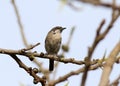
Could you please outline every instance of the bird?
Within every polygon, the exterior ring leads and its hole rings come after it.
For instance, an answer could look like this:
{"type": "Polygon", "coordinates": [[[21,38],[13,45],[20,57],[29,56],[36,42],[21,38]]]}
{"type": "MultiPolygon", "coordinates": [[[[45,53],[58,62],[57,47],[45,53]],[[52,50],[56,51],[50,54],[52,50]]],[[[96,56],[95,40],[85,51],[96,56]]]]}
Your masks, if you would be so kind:
{"type": "MultiPolygon", "coordinates": [[[[45,49],[48,55],[52,55],[55,56],[53,55],[57,56],[58,52],[60,49],[62,39],[61,34],[64,29],[67,29],[65,27],[57,26],[55,27],[53,27],[48,33],[45,40],[45,49]]],[[[53,71],[54,67],[54,60],[50,59],[49,62],[49,71],[53,71]]]]}

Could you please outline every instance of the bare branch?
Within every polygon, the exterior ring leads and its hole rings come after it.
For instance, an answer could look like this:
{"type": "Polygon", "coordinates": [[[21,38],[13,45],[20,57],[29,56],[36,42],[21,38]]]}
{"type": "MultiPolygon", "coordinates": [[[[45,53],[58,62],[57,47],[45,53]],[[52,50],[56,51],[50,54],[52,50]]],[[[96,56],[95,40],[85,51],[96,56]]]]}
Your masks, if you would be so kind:
{"type": "MultiPolygon", "coordinates": [[[[33,52],[29,50],[31,50],[40,44],[41,43],[38,43],[34,45],[29,46],[29,45],[26,39],[24,32],[23,23],[22,25],[21,19],[19,13],[19,11],[15,2],[15,0],[11,0],[12,2],[17,19],[21,34],[23,42],[26,47],[26,48],[18,50],[14,50],[2,49],[0,47],[0,53],[3,54],[9,55],[16,61],[18,65],[31,75],[34,79],[34,83],[36,83],[40,82],[42,85],[43,86],[47,85],[46,82],[46,80],[49,86],[54,86],[58,83],[62,82],[66,80],[70,77],[74,75],[77,75],[83,72],[84,73],[82,77],[82,81],[81,86],[85,86],[86,81],[88,72],[90,70],[94,70],[104,65],[104,68],[103,73],[101,79],[100,86],[104,86],[108,85],[109,76],[111,72],[113,65],[115,62],[118,63],[120,62],[120,58],[118,57],[117,59],[117,55],[119,51],[120,53],[120,42],[118,43],[109,56],[109,57],[107,60],[102,58],[102,60],[100,59],[95,60],[91,61],[92,56],[97,46],[106,36],[109,32],[120,15],[120,7],[118,6],[116,6],[115,0],[112,1],[114,1],[113,4],[109,3],[104,3],[100,0],[75,0],[75,1],[87,3],[97,6],[100,6],[113,9],[112,18],[108,26],[104,32],[102,34],[101,32],[102,28],[105,23],[105,19],[102,20],[98,28],[97,29],[95,38],[91,47],[89,47],[87,56],[86,57],[84,61],[76,60],[73,58],[68,58],[70,59],[64,58],[58,58],[58,56],[48,55],[45,54],[41,52],[42,53],[37,53],[37,51],[33,52]],[[85,66],[84,67],[79,69],[75,71],[72,71],[67,74],[63,76],[58,78],[58,79],[51,81],[49,80],[50,74],[49,70],[45,69],[42,64],[42,63],[37,61],[34,57],[36,57],[46,59],[52,59],[58,62],[56,64],[56,68],[58,65],[58,63],[59,62],[67,63],[78,64],[76,65],[81,65],[85,64],[85,66]],[[42,78],[36,75],[36,73],[31,67],[27,67],[16,55],[20,55],[28,57],[30,60],[35,62],[38,67],[39,65],[40,70],[39,70],[45,77],[46,78],[42,77],[42,78]],[[99,60],[101,60],[101,63],[99,63],[99,60]]],[[[62,46],[63,52],[61,56],[65,57],[64,56],[64,53],[69,51],[69,46],[72,36],[75,27],[73,27],[71,31],[71,33],[66,44],[62,46]]],[[[75,9],[77,9],[71,2],[71,1],[67,4],[75,9]]],[[[118,78],[115,82],[115,83],[118,82],[119,78],[118,76],[118,78]]],[[[52,73],[56,73],[56,71],[52,73]]]]}
{"type": "Polygon", "coordinates": [[[84,73],[82,77],[82,81],[81,86],[85,86],[86,79],[87,77],[87,73],[90,65],[90,61],[93,53],[98,44],[102,39],[99,39],[100,35],[101,36],[100,32],[105,22],[104,18],[102,21],[103,22],[101,22],[99,27],[98,28],[96,32],[96,36],[94,41],[92,45],[89,49],[88,51],[88,55],[85,59],[85,63],[86,67],[84,73]]]}
{"type": "MultiPolygon", "coordinates": [[[[66,80],[70,77],[74,75],[77,75],[85,71],[85,67],[79,69],[78,70],[72,71],[67,74],[64,75],[53,81],[49,82],[49,86],[55,86],[57,84],[66,80]]],[[[90,66],[89,69],[90,70],[94,70],[100,67],[101,67],[102,63],[101,65],[97,63],[95,64],[90,66]]]]}
{"type": "Polygon", "coordinates": [[[89,68],[89,63],[93,53],[95,49],[101,40],[103,40],[111,29],[114,23],[118,18],[120,14],[120,11],[116,16],[115,18],[112,18],[110,23],[106,29],[103,33],[99,34],[101,32],[97,32],[101,30],[102,29],[99,29],[103,27],[101,25],[105,24],[104,23],[104,21],[103,23],[104,19],[101,24],[100,23],[100,28],[98,28],[97,31],[95,39],[93,43],[92,47],[89,48],[88,52],[88,56],[86,58],[86,70],[83,75],[82,80],[81,86],[85,86],[85,84],[87,76],[87,72],[89,68]]]}
{"type": "MultiPolygon", "coordinates": [[[[19,11],[15,2],[15,0],[11,0],[12,2],[12,4],[14,8],[18,22],[18,23],[20,30],[20,31],[22,38],[24,44],[27,49],[21,49],[24,51],[22,52],[30,50],[36,46],[40,45],[39,44],[39,43],[33,46],[34,45],[29,45],[28,41],[27,40],[25,35],[23,26],[19,13],[19,11]],[[34,47],[31,47],[32,46],[34,47]]],[[[29,56],[31,57],[28,59],[32,60],[33,60],[33,62],[37,64],[38,64],[38,61],[34,58],[34,61],[33,58],[34,57],[29,56]]],[[[39,62],[39,64],[39,65],[41,69],[43,70],[41,72],[45,71],[44,72],[47,70],[42,67],[42,69],[41,67],[43,65],[40,65],[41,64],[43,64],[39,62]]]]}
{"type": "Polygon", "coordinates": [[[102,28],[105,23],[105,19],[103,19],[101,23],[100,24],[100,25],[97,30],[97,33],[95,34],[100,35],[100,32],[102,28]]]}
{"type": "MultiPolygon", "coordinates": [[[[90,4],[96,6],[102,6],[103,7],[112,9],[113,5],[114,4],[109,3],[105,3],[100,0],[76,0],[76,1],[85,3],[90,4]]],[[[119,6],[115,6],[115,10],[120,10],[120,7],[119,6]]]]}
{"type": "Polygon", "coordinates": [[[41,44],[39,43],[37,43],[37,44],[29,46],[29,47],[22,49],[23,52],[30,50],[31,50],[37,46],[41,44]]]}
{"type": "Polygon", "coordinates": [[[19,28],[20,26],[21,37],[22,35],[23,42],[26,47],[30,47],[29,46],[26,39],[23,28],[23,24],[22,24],[20,16],[16,5],[15,0],[11,0],[12,3],[17,17],[19,28]]]}
{"type": "Polygon", "coordinates": [[[42,86],[45,86],[46,81],[42,78],[40,78],[37,74],[36,76],[36,72],[30,67],[31,68],[28,67],[23,63],[22,62],[15,54],[10,54],[11,57],[18,63],[19,67],[24,69],[26,72],[30,74],[30,77],[31,75],[34,79],[34,84],[38,84],[36,83],[41,82],[42,86]]]}
{"type": "MultiPolygon", "coordinates": [[[[0,53],[11,55],[17,55],[15,54],[20,55],[27,56],[31,55],[37,57],[38,56],[39,57],[44,56],[41,58],[45,58],[44,57],[48,59],[52,59],[67,63],[72,63],[71,60],[67,59],[63,59],[62,61],[62,59],[58,59],[58,57],[53,58],[52,56],[42,54],[41,52],[41,54],[32,52],[27,52],[29,51],[25,52],[21,52],[22,49],[17,51],[13,50],[6,50],[0,49],[0,53]]],[[[100,58],[99,60],[94,60],[89,63],[91,64],[89,68],[90,70],[94,70],[97,69],[97,68],[102,66],[103,64],[104,62],[105,64],[105,59],[101,61],[103,62],[99,63],[100,60],[101,62],[100,58]]],[[[61,82],[70,77],[73,75],[77,75],[75,74],[79,72],[74,71],[76,72],[67,73],[69,74],[62,76],[65,78],[60,78],[58,81],[58,79],[52,82],[51,81],[48,83],[53,84],[58,84],[56,83],[61,82]]],[[[83,61],[79,61],[81,62],[83,62],[78,64],[76,61],[76,60],[73,61],[79,65],[86,63],[83,61]]],[[[120,58],[119,57],[115,59],[115,62],[118,63],[120,58]]],[[[84,67],[84,71],[82,71],[83,69],[77,70],[81,72],[78,73],[84,72],[85,71],[85,67],[84,67]]],[[[26,69],[28,72],[28,68],[27,70],[26,67],[22,64],[20,63],[18,64],[23,65],[21,66],[25,67],[25,71],[26,69]]]]}
{"type": "MultiPolygon", "coordinates": [[[[25,51],[23,52],[24,49],[16,50],[12,50],[4,49],[0,48],[0,53],[3,54],[13,54],[22,55],[30,58],[32,55],[32,57],[37,57],[47,59],[54,59],[56,61],[65,62],[63,63],[68,63],[79,64],[80,65],[85,63],[82,61],[75,60],[74,58],[64,59],[66,58],[60,58],[56,56],[51,55],[47,55],[43,53],[31,52],[27,51],[26,53],[25,51]]],[[[33,58],[33,59],[34,59],[35,58],[33,58]]],[[[92,63],[91,62],[91,64],[92,64],[92,63]]]]}
{"type": "MultiPolygon", "coordinates": [[[[24,49],[16,50],[4,49],[0,48],[0,53],[3,54],[7,54],[5,55],[9,54],[13,54],[25,56],[29,58],[32,56],[32,57],[35,57],[47,59],[53,59],[53,60],[65,63],[69,63],[81,65],[86,63],[83,61],[76,60],[73,58],[60,58],[56,56],[51,55],[47,55],[41,52],[42,53],[37,53],[37,50],[36,52],[24,51],[25,47],[24,49]]],[[[98,62],[100,60],[98,59],[95,60],[95,58],[91,63],[90,61],[90,65],[92,65],[98,62]]],[[[120,59],[119,56],[118,59],[120,59]]],[[[27,49],[26,48],[26,50],[27,50],[27,49]]],[[[33,59],[34,59],[35,58],[33,58],[33,59]]]]}
{"type": "Polygon", "coordinates": [[[99,86],[107,86],[108,85],[109,77],[110,74],[112,70],[113,64],[114,64],[116,60],[116,56],[119,54],[120,50],[120,42],[118,42],[108,57],[108,59],[107,59],[103,69],[103,74],[102,72],[101,80],[99,84],[99,86]]]}

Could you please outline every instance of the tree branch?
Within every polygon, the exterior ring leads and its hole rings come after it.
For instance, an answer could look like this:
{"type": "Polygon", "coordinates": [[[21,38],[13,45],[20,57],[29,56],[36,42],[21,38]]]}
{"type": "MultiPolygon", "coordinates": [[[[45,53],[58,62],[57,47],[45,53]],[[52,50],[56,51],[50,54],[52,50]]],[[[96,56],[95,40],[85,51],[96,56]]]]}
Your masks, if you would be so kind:
{"type": "MultiPolygon", "coordinates": [[[[113,5],[112,3],[107,3],[103,2],[100,0],[76,0],[76,1],[85,3],[97,6],[99,6],[112,9],[113,5]]],[[[115,6],[115,10],[120,10],[120,7],[119,6],[115,6]]]]}
{"type": "MultiPolygon", "coordinates": [[[[28,50],[22,49],[23,51],[32,50],[28,48],[33,48],[30,46],[33,46],[29,44],[27,40],[25,35],[23,26],[20,16],[19,11],[15,2],[15,0],[11,0],[12,4],[14,8],[14,12],[15,11],[18,22],[19,28],[20,28],[20,32],[22,37],[22,40],[24,45],[27,49],[28,50]]],[[[32,59],[34,63],[38,66],[39,66],[39,67],[41,71],[42,72],[46,73],[47,72],[48,74],[48,71],[45,71],[47,70],[42,67],[42,63],[40,62],[38,62],[38,60],[34,58],[34,61],[32,56],[29,57],[29,58],[31,61],[32,59]],[[39,64],[38,65],[38,63],[39,63],[39,64]]],[[[36,45],[35,46],[39,45],[39,43],[36,45]]],[[[34,49],[34,46],[33,47],[34,49]]],[[[46,75],[46,74],[45,73],[45,75],[46,75]]]]}
{"type": "MultiPolygon", "coordinates": [[[[85,71],[85,67],[79,69],[78,70],[72,71],[62,76],[57,79],[50,82],[49,85],[50,86],[55,86],[57,84],[66,80],[70,77],[74,75],[77,75],[84,72],[85,71]]],[[[102,66],[102,64],[95,63],[95,64],[90,66],[89,69],[90,70],[94,70],[102,66]]]]}
{"type": "MultiPolygon", "coordinates": [[[[24,51],[25,49],[24,47],[24,49],[16,50],[4,49],[0,48],[0,53],[3,54],[15,54],[24,56],[28,57],[28,58],[33,60],[34,58],[35,57],[47,59],[55,59],[53,60],[65,63],[71,63],[81,65],[85,63],[84,61],[80,61],[76,60],[73,58],[68,58],[70,59],[66,58],[60,58],[56,56],[51,55],[47,55],[41,52],[42,53],[32,52],[28,51],[24,51]]],[[[98,60],[95,61],[92,63],[91,64],[98,62],[96,61],[98,60]]],[[[28,49],[26,49],[26,50],[27,50],[28,49]]]]}
{"type": "Polygon", "coordinates": [[[120,14],[120,12],[118,12],[118,13],[114,18],[112,17],[111,21],[108,26],[104,32],[100,34],[100,32],[102,28],[103,24],[104,26],[105,20],[102,21],[98,29],[97,30],[96,36],[94,41],[92,45],[89,49],[88,52],[88,56],[85,58],[86,62],[86,69],[82,77],[82,81],[81,86],[85,86],[85,84],[86,80],[89,67],[90,64],[89,63],[91,59],[93,53],[95,49],[100,42],[100,41],[104,39],[113,26],[113,25],[118,18],[120,14]],[[102,25],[102,26],[101,27],[101,25],[102,25]]]}
{"type": "Polygon", "coordinates": [[[45,86],[46,81],[42,78],[41,78],[37,75],[35,74],[38,72],[33,71],[35,70],[30,67],[28,67],[23,63],[22,62],[15,54],[9,54],[18,64],[20,68],[22,68],[28,73],[30,73],[28,74],[34,78],[34,84],[38,84],[36,83],[41,82],[42,86],[45,86]]]}
{"type": "Polygon", "coordinates": [[[112,70],[112,68],[116,60],[116,56],[119,54],[120,50],[120,41],[119,41],[114,48],[108,57],[108,59],[107,59],[103,69],[103,74],[102,72],[101,80],[99,84],[99,86],[107,86],[108,85],[109,77],[110,74],[112,70]]]}
{"type": "Polygon", "coordinates": [[[87,77],[87,73],[90,65],[90,61],[93,53],[98,44],[102,39],[100,39],[100,36],[102,36],[102,34],[100,34],[100,32],[102,28],[105,23],[105,22],[104,18],[101,23],[100,24],[100,25],[97,30],[96,32],[96,36],[92,45],[88,50],[88,55],[85,59],[85,63],[86,61],[85,65],[86,65],[84,73],[82,77],[82,81],[81,86],[85,86],[86,79],[87,77]]]}
{"type": "Polygon", "coordinates": [[[24,45],[28,47],[29,47],[28,43],[25,36],[23,28],[23,24],[22,24],[21,20],[17,7],[15,3],[15,0],[11,0],[12,3],[17,17],[18,24],[20,28],[21,35],[23,40],[24,45]]]}

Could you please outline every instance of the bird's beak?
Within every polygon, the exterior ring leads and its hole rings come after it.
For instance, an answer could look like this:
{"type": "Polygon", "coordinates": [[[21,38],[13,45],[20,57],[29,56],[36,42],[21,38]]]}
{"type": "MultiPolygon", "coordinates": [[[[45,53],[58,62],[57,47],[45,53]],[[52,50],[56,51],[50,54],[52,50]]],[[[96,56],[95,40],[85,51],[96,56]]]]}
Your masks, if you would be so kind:
{"type": "Polygon", "coordinates": [[[67,28],[61,28],[61,32],[65,29],[67,28]]]}

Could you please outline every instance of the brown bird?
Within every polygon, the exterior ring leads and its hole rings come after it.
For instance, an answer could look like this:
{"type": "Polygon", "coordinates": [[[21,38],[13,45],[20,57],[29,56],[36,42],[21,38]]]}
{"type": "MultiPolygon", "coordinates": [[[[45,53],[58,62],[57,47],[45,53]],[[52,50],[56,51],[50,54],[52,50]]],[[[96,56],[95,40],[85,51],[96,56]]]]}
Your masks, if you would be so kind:
{"type": "MultiPolygon", "coordinates": [[[[60,26],[57,26],[55,27],[49,31],[46,37],[45,42],[45,48],[47,52],[47,54],[52,55],[56,55],[57,57],[57,54],[60,48],[61,44],[61,39],[62,41],[61,34],[64,29],[67,29],[60,26]]],[[[53,71],[54,67],[54,60],[49,60],[49,70],[52,71],[53,71]]]]}

